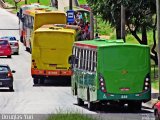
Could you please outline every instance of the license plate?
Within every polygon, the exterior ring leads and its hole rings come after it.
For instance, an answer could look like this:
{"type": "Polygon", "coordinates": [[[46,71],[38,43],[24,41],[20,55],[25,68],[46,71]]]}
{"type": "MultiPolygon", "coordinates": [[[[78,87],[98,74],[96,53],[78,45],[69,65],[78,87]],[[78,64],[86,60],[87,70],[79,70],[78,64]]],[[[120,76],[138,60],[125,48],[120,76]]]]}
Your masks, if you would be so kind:
{"type": "Polygon", "coordinates": [[[2,85],[2,82],[0,82],[0,85],[2,85]]]}
{"type": "Polygon", "coordinates": [[[129,97],[126,95],[121,95],[122,100],[123,99],[127,99],[129,97]]]}

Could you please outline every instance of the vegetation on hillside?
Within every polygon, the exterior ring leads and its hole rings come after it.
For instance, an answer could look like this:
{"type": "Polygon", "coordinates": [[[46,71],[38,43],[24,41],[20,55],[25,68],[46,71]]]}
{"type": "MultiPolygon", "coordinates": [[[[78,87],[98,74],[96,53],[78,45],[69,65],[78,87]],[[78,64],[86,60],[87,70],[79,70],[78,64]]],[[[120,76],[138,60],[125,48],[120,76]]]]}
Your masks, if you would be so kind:
{"type": "Polygon", "coordinates": [[[156,5],[155,1],[149,0],[140,0],[142,1],[136,0],[132,1],[132,0],[125,1],[121,0],[106,0],[106,2],[101,2],[101,0],[87,0],[87,2],[90,6],[95,14],[97,14],[101,16],[104,21],[108,22],[115,28],[116,32],[116,38],[119,39],[121,38],[121,6],[122,2],[124,7],[125,7],[126,18],[125,16],[126,26],[126,32],[127,32],[133,36],[138,42],[138,43],[147,45],[148,43],[148,35],[147,37],[148,31],[152,31],[152,41],[153,45],[151,49],[151,59],[154,60],[155,64],[158,65],[158,55],[156,49],[155,51],[156,45],[156,27],[157,23],[156,18],[157,18],[156,13],[156,5]]]}
{"type": "MultiPolygon", "coordinates": [[[[39,0],[40,2],[40,4],[46,5],[50,5],[50,0],[39,0]]],[[[5,0],[5,2],[6,2],[14,6],[15,6],[15,4],[14,0],[5,0]]],[[[38,0],[27,0],[27,4],[36,3],[37,3],[38,0]]],[[[25,4],[25,1],[24,0],[22,1],[17,4],[18,8],[20,8],[18,7],[25,4]]]]}
{"type": "Polygon", "coordinates": [[[86,4],[87,3],[86,0],[79,0],[79,2],[78,0],[79,4],[86,4]]]}
{"type": "Polygon", "coordinates": [[[53,114],[55,115],[51,115],[47,120],[96,120],[92,118],[82,114],[53,114]]]}

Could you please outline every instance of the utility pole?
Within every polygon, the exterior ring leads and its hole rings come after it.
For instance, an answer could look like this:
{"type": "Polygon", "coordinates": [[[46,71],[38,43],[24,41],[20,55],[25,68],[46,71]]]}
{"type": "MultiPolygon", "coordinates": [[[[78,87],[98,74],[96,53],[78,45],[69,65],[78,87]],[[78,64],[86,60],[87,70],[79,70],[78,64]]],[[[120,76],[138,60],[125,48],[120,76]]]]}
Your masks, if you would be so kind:
{"type": "Polygon", "coordinates": [[[159,87],[159,96],[160,94],[160,0],[156,0],[156,3],[157,7],[156,5],[157,15],[157,31],[158,45],[158,73],[159,87]]]}
{"type": "Polygon", "coordinates": [[[121,5],[121,39],[125,40],[123,41],[126,42],[125,39],[125,7],[123,6],[123,2],[121,5]]]}
{"type": "Polygon", "coordinates": [[[72,0],[69,0],[69,10],[72,10],[73,9],[72,0]]]}

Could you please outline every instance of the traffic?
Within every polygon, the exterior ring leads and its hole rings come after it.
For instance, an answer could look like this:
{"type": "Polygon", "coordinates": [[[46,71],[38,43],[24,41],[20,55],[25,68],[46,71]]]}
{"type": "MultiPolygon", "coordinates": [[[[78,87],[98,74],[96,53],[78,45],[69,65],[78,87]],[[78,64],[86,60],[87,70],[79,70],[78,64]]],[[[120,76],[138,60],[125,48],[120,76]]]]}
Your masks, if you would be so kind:
{"type": "MultiPolygon", "coordinates": [[[[21,43],[27,52],[29,52],[31,56],[30,65],[30,77],[32,77],[32,85],[42,85],[49,81],[55,81],[62,82],[66,85],[70,85],[72,92],[70,94],[76,97],[78,106],[84,106],[84,102],[87,102],[87,108],[91,111],[96,111],[103,105],[107,106],[108,104],[119,104],[123,106],[128,103],[128,108],[132,110],[141,110],[142,106],[142,102],[147,102],[151,100],[151,90],[150,67],[150,55],[149,46],[143,45],[127,44],[120,40],[116,40],[96,39],[90,40],[89,33],[90,30],[87,16],[89,13],[87,9],[82,12],[77,10],[75,17],[77,19],[84,18],[82,22],[78,24],[74,22],[72,23],[67,23],[67,17],[65,12],[58,11],[56,8],[52,8],[45,6],[41,6],[37,4],[22,6],[17,14],[20,31],[19,33],[20,37],[18,39],[14,36],[0,36],[0,56],[4,56],[11,60],[13,56],[21,56],[19,48],[21,43]],[[76,17],[79,13],[81,14],[80,18],[76,17]]],[[[0,82],[0,87],[9,87],[9,91],[14,91],[13,81],[15,71],[10,69],[9,65],[0,65],[0,82]]]]}

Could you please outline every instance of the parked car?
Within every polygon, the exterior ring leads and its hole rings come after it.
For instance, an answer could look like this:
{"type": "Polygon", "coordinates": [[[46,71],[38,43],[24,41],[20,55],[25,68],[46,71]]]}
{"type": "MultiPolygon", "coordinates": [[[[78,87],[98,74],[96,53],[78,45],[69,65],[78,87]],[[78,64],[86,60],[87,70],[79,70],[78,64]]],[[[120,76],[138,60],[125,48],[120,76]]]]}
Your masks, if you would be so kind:
{"type": "Polygon", "coordinates": [[[13,87],[13,74],[11,73],[15,73],[14,69],[12,72],[9,66],[7,65],[1,65],[0,63],[0,87],[9,87],[9,90],[13,91],[14,90],[13,87]]]}
{"type": "Polygon", "coordinates": [[[0,39],[0,56],[8,56],[6,57],[11,58],[12,51],[11,49],[10,42],[9,44],[8,40],[6,40],[2,39],[4,40],[0,39]]]}
{"type": "Polygon", "coordinates": [[[160,120],[160,95],[158,98],[159,101],[156,103],[155,103],[153,107],[154,107],[154,110],[155,120],[160,120]]]}
{"type": "Polygon", "coordinates": [[[0,38],[3,39],[8,40],[11,46],[12,50],[12,54],[17,54],[18,56],[19,52],[19,41],[15,38],[17,37],[11,36],[4,36],[0,38]]]}

